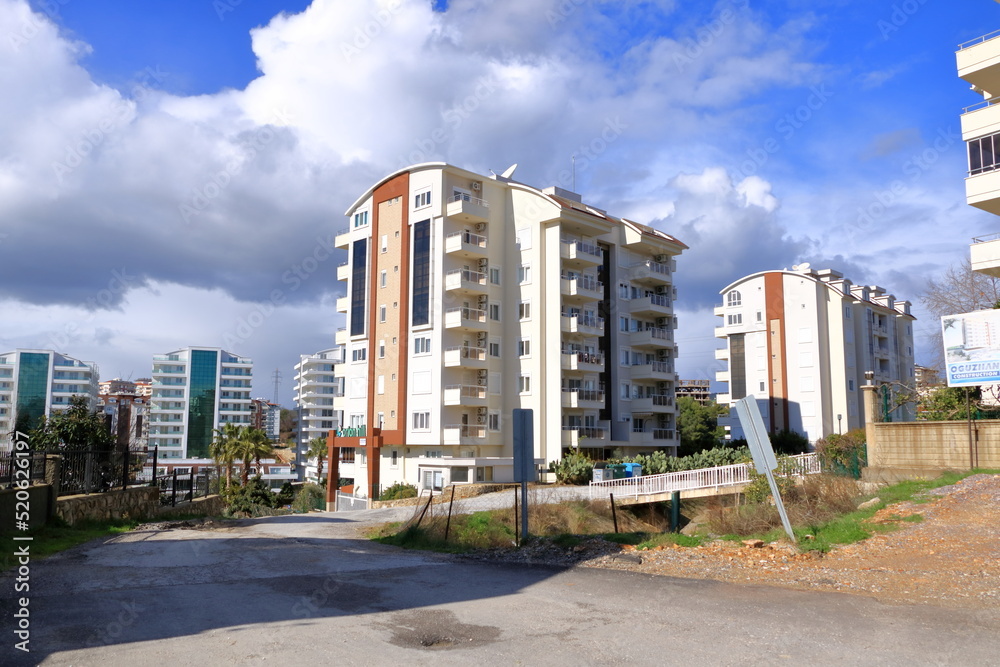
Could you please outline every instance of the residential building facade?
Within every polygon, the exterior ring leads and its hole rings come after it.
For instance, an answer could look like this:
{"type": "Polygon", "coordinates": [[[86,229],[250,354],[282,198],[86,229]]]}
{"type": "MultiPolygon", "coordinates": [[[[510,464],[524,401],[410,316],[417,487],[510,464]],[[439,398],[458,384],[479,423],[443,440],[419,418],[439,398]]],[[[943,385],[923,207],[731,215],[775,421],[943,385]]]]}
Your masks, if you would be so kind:
{"type": "Polygon", "coordinates": [[[136,383],[116,378],[112,380],[100,382],[97,400],[97,407],[105,416],[110,431],[116,442],[116,447],[120,450],[145,451],[148,445],[149,425],[149,397],[137,394],[136,383]]]}
{"type": "Polygon", "coordinates": [[[69,407],[71,398],[75,396],[87,396],[91,410],[95,407],[98,390],[99,370],[95,363],[82,361],[52,350],[19,349],[6,353],[0,353],[0,448],[7,450],[12,446],[11,436],[16,430],[24,434],[38,425],[40,419],[63,411],[69,407]]]}
{"type": "Polygon", "coordinates": [[[579,195],[559,188],[536,189],[505,176],[486,177],[439,162],[402,169],[371,187],[346,211],[350,227],[336,236],[336,246],[348,250],[348,263],[338,269],[338,278],[346,283],[346,294],[336,305],[348,324],[335,340],[344,350],[343,363],[336,366],[336,376],[343,379],[343,396],[334,399],[342,424],[334,447],[355,450],[356,484],[366,496],[398,481],[436,490],[447,484],[513,480],[511,414],[517,408],[533,410],[534,461],[540,468],[574,450],[602,459],[618,448],[628,453],[677,449],[675,424],[674,259],[686,246],[672,236],[585,204],[579,195]]]}
{"type": "Polygon", "coordinates": [[[676,389],[676,398],[686,397],[691,398],[702,405],[706,405],[711,399],[710,384],[710,380],[686,380],[680,379],[676,389]]]}
{"type": "Polygon", "coordinates": [[[250,426],[251,422],[251,404],[252,360],[232,354],[220,348],[200,347],[189,347],[153,357],[152,376],[152,393],[150,400],[149,448],[158,448],[158,460],[211,458],[209,449],[217,429],[228,423],[250,426]]]}
{"type": "MultiPolygon", "coordinates": [[[[805,265],[788,270],[757,273],[740,279],[722,290],[723,304],[714,310],[723,320],[715,335],[727,343],[716,355],[728,368],[717,373],[716,381],[728,384],[728,392],[717,396],[719,403],[733,406],[737,400],[752,395],[756,398],[766,424],[771,432],[788,429],[800,433],[813,442],[831,433],[842,433],[865,425],[861,387],[869,371],[875,384],[912,389],[914,382],[913,320],[909,302],[897,300],[881,287],[854,285],[835,270],[816,270],[805,265]]],[[[913,419],[911,404],[896,409],[894,419],[913,419]]],[[[729,420],[732,438],[744,437],[736,416],[729,420]]]]}
{"type": "Polygon", "coordinates": [[[251,426],[264,431],[273,442],[277,442],[279,438],[281,406],[261,398],[251,400],[251,426]]]}
{"type": "MultiPolygon", "coordinates": [[[[316,457],[308,457],[309,442],[318,437],[325,439],[330,431],[338,429],[340,425],[334,400],[343,396],[344,378],[335,376],[335,366],[344,362],[343,348],[336,347],[308,355],[301,355],[300,361],[295,367],[295,391],[294,398],[298,419],[298,426],[296,434],[296,470],[301,481],[319,481],[317,475],[318,469],[316,457]]],[[[340,477],[353,478],[352,463],[342,460],[340,470],[340,477]]],[[[352,460],[354,455],[353,448],[350,453],[352,460]]]]}

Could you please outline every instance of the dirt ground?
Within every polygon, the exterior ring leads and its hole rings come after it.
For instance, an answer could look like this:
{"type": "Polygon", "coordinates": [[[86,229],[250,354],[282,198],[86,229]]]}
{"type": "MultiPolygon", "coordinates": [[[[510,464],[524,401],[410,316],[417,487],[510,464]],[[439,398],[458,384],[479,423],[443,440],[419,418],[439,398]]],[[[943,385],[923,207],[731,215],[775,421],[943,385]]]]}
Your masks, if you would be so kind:
{"type": "Polygon", "coordinates": [[[941,607],[1000,608],[1000,475],[974,475],[954,485],[928,492],[929,503],[900,503],[879,511],[871,521],[898,524],[897,531],[877,534],[859,543],[834,548],[827,554],[814,552],[802,553],[790,543],[775,543],[755,548],[732,542],[717,541],[698,547],[668,547],[640,551],[594,538],[568,550],[552,546],[531,546],[517,552],[491,553],[482,558],[626,570],[651,574],[867,595],[888,603],[932,603],[941,607]],[[924,517],[920,522],[902,520],[916,513],[924,517]]]}

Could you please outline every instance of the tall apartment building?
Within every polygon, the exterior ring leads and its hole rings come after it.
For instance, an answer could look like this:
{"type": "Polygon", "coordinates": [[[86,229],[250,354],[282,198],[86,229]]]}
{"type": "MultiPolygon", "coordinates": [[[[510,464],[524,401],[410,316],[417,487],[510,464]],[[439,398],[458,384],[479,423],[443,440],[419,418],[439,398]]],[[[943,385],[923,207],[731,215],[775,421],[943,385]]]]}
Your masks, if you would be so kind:
{"type": "Polygon", "coordinates": [[[188,347],[167,354],[154,356],[152,370],[152,393],[150,404],[149,448],[158,447],[158,459],[210,459],[209,447],[214,437],[214,431],[227,423],[251,425],[251,402],[252,360],[234,355],[220,348],[188,347]]]}
{"type": "Polygon", "coordinates": [[[356,483],[369,495],[399,480],[434,489],[452,483],[512,480],[512,409],[533,409],[535,462],[541,467],[576,449],[603,459],[617,448],[633,453],[664,449],[675,453],[678,442],[675,430],[674,258],[686,248],[679,240],[650,227],[615,217],[582,202],[580,195],[558,188],[540,190],[503,176],[486,177],[442,163],[416,165],[391,174],[362,194],[346,213],[351,226],[336,237],[336,246],[348,250],[348,263],[338,269],[338,278],[346,282],[346,294],[336,305],[348,324],[335,341],[345,349],[335,374],[344,379],[344,396],[334,401],[343,418],[336,446],[355,450],[356,483]]]}
{"type": "MultiPolygon", "coordinates": [[[[343,396],[344,377],[335,377],[334,365],[343,363],[343,348],[336,347],[308,355],[301,355],[299,363],[295,365],[295,390],[294,399],[298,415],[296,458],[296,468],[300,479],[317,481],[317,463],[315,457],[310,459],[307,454],[310,441],[317,437],[326,438],[330,431],[338,429],[340,424],[334,402],[335,398],[343,396]]],[[[350,464],[341,462],[340,477],[353,478],[353,470],[350,464]]]]}
{"type": "MultiPolygon", "coordinates": [[[[956,54],[958,76],[970,84],[973,91],[983,98],[979,103],[965,108],[961,118],[962,139],[968,144],[968,171],[965,181],[967,204],[1000,216],[1000,105],[995,104],[1000,93],[1000,33],[995,31],[961,45],[956,54]]],[[[1000,234],[994,233],[975,239],[970,249],[972,270],[1000,278],[1000,234]]]]}
{"type": "Polygon", "coordinates": [[[261,398],[257,398],[251,400],[251,426],[264,431],[272,441],[276,442],[279,438],[281,406],[261,398]]]}
{"type": "Polygon", "coordinates": [[[711,399],[710,384],[710,380],[688,380],[680,379],[676,388],[676,398],[688,397],[705,406],[711,399]]]}
{"type": "MultiPolygon", "coordinates": [[[[719,403],[731,405],[748,394],[757,397],[765,423],[772,432],[787,429],[806,435],[810,441],[864,426],[864,413],[861,386],[870,370],[875,384],[903,385],[912,388],[915,382],[912,316],[909,301],[898,301],[881,287],[854,285],[833,269],[814,270],[805,265],[788,270],[757,273],[740,279],[722,290],[723,304],[714,311],[724,321],[716,330],[716,337],[726,340],[726,347],[717,351],[717,358],[727,363],[728,369],[717,373],[716,381],[727,383],[729,392],[718,396],[719,403]]],[[[735,416],[729,422],[733,439],[744,436],[735,416]]],[[[912,419],[912,406],[905,406],[893,415],[898,419],[912,419]]]]}
{"type": "Polygon", "coordinates": [[[71,397],[81,395],[89,397],[91,409],[95,408],[98,389],[99,371],[96,364],[79,360],[51,350],[19,349],[14,351],[0,354],[0,448],[9,449],[12,445],[11,435],[16,431],[24,433],[36,427],[41,417],[47,417],[64,410],[69,406],[71,397]]]}
{"type": "Polygon", "coordinates": [[[129,449],[134,451],[145,450],[148,444],[149,424],[149,397],[138,394],[136,382],[116,378],[112,380],[100,381],[96,407],[105,415],[111,433],[115,438],[117,447],[122,450],[129,449]]]}

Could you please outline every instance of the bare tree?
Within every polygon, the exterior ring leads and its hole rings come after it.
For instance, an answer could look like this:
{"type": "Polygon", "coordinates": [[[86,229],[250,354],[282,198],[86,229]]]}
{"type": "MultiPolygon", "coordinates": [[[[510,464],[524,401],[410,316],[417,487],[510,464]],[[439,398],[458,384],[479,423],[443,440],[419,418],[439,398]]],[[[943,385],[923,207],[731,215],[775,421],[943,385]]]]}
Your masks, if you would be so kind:
{"type": "MultiPolygon", "coordinates": [[[[1000,307],[1000,279],[972,271],[971,262],[968,256],[960,262],[952,266],[938,279],[928,279],[926,292],[919,297],[926,308],[938,318],[944,316],[1000,307]]],[[[932,365],[936,367],[943,367],[943,346],[939,322],[934,322],[935,333],[931,336],[935,353],[932,365]]]]}

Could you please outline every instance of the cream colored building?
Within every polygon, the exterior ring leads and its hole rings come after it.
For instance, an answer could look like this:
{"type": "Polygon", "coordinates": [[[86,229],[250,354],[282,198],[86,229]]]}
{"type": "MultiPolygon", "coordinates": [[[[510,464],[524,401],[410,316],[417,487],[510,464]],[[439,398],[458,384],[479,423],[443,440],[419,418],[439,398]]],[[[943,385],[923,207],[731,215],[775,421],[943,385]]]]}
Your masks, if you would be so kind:
{"type": "Polygon", "coordinates": [[[674,258],[687,247],[671,236],[585,204],[579,195],[557,188],[540,190],[503,176],[487,177],[442,163],[416,165],[391,174],[361,195],[346,213],[351,226],[336,237],[336,246],[348,251],[348,262],[338,269],[338,278],[346,283],[346,295],[336,304],[348,326],[336,335],[345,357],[335,374],[343,380],[344,396],[334,399],[343,425],[338,447],[355,446],[356,484],[368,495],[399,480],[434,489],[453,483],[511,481],[512,475],[512,409],[533,409],[535,460],[540,469],[576,449],[603,460],[616,448],[632,453],[677,449],[675,425],[674,258]],[[380,449],[373,446],[373,427],[381,426],[380,449]]]}
{"type": "MultiPolygon", "coordinates": [[[[915,385],[913,334],[913,320],[908,301],[900,301],[880,287],[856,285],[832,269],[814,270],[805,265],[793,269],[752,274],[722,289],[723,304],[715,309],[723,324],[716,328],[716,337],[726,340],[726,347],[717,350],[716,358],[725,362],[728,369],[718,372],[715,380],[728,384],[728,392],[717,396],[718,403],[730,405],[749,395],[755,396],[768,429],[773,432],[788,429],[804,435],[812,442],[832,433],[844,433],[865,424],[861,387],[869,370],[874,383],[901,389],[915,385]]],[[[912,405],[903,406],[892,413],[895,420],[912,419],[912,405]]],[[[735,416],[729,420],[732,438],[744,437],[735,416]]]]}
{"type": "MultiPolygon", "coordinates": [[[[335,377],[334,366],[343,362],[343,349],[335,347],[309,355],[301,355],[299,363],[295,365],[295,390],[294,399],[298,414],[298,424],[296,450],[296,469],[300,480],[317,481],[317,459],[308,457],[309,442],[317,437],[326,438],[330,430],[334,430],[340,427],[334,402],[337,397],[343,396],[344,377],[335,377]]],[[[346,462],[341,464],[340,477],[354,477],[346,462]]]]}

